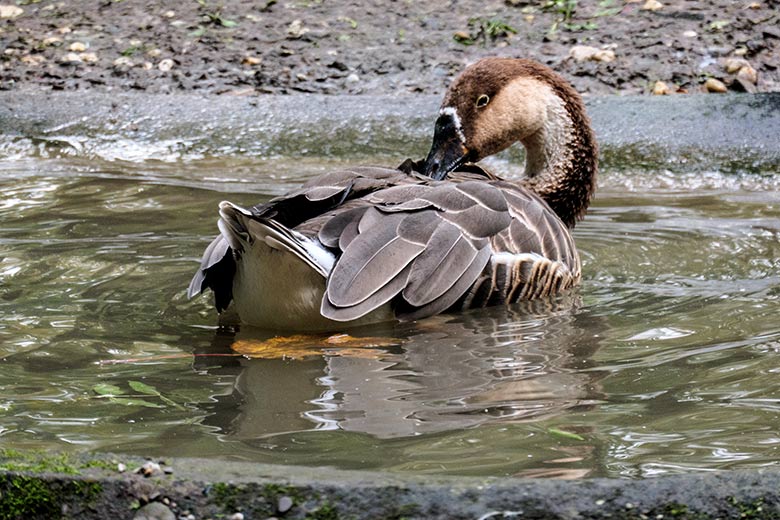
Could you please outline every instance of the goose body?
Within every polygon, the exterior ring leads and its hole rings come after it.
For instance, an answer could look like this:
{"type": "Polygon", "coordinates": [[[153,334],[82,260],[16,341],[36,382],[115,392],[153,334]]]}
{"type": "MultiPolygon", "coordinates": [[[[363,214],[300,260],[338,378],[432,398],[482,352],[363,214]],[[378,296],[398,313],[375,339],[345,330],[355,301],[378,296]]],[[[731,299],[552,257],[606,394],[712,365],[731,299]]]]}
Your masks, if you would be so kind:
{"type": "Polygon", "coordinates": [[[561,78],[542,65],[526,60],[489,57],[467,68],[448,90],[437,119],[432,148],[425,161],[404,163],[399,169],[362,167],[333,172],[311,180],[296,191],[249,209],[227,202],[220,203],[219,235],[208,247],[187,292],[191,297],[211,287],[219,312],[233,302],[242,322],[271,329],[326,330],[349,324],[418,319],[445,311],[508,303],[557,293],[577,284],[581,277],[580,260],[569,231],[586,210],[595,185],[597,147],[579,95],[561,78]],[[518,181],[503,180],[472,163],[520,141],[527,149],[525,176],[518,181]]]}

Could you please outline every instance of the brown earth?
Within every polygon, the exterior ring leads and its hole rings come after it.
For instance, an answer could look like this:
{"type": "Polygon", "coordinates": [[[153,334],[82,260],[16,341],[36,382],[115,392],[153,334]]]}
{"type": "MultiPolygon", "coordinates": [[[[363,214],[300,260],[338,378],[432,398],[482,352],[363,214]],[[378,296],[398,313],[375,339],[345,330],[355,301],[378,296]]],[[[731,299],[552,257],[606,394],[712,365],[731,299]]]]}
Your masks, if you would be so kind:
{"type": "Polygon", "coordinates": [[[572,81],[578,90],[588,93],[706,92],[705,81],[717,78],[731,91],[780,91],[780,2],[776,0],[751,1],[611,0],[580,2],[573,0],[465,0],[461,1],[357,0],[183,0],[179,2],[144,0],[55,1],[47,0],[0,0],[0,65],[0,89],[18,89],[33,86],[71,90],[94,88],[146,91],[156,93],[180,91],[245,94],[305,92],[335,94],[441,93],[452,77],[468,63],[487,55],[529,57],[548,64],[572,81]],[[569,16],[565,6],[576,6],[569,16]]]}

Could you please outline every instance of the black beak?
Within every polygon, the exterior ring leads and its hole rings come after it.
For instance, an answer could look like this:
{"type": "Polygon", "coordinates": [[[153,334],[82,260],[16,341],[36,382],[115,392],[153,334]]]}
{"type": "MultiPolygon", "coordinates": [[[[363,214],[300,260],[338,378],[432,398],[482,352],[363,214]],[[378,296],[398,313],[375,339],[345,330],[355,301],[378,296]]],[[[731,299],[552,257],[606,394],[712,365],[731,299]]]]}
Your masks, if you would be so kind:
{"type": "Polygon", "coordinates": [[[424,174],[436,180],[441,180],[467,160],[469,152],[459,135],[454,116],[446,113],[439,116],[436,120],[432,146],[425,161],[423,169],[424,174]]]}

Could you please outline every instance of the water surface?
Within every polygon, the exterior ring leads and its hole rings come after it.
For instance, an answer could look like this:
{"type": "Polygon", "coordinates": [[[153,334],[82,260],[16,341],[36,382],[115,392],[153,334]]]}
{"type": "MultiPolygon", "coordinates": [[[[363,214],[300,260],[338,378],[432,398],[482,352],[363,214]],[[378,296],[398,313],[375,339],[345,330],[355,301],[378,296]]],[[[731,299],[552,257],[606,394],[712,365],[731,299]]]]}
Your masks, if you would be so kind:
{"type": "MultiPolygon", "coordinates": [[[[411,324],[378,326],[352,333],[397,338],[399,345],[348,352],[326,351],[301,359],[250,359],[234,354],[233,342],[266,340],[270,333],[249,328],[219,327],[208,296],[188,301],[184,292],[203,249],[215,233],[218,201],[254,204],[291,189],[309,177],[341,164],[331,159],[209,159],[135,162],[46,155],[11,158],[0,165],[0,446],[71,451],[108,451],[140,455],[187,456],[412,473],[537,476],[572,478],[603,476],[642,477],[671,473],[776,465],[780,440],[780,177],[758,174],[614,170],[602,172],[596,203],[574,234],[584,262],[584,282],[578,290],[552,301],[436,317],[411,324]]],[[[362,163],[395,163],[378,156],[362,163]]],[[[515,167],[496,162],[499,171],[515,167]]]]}

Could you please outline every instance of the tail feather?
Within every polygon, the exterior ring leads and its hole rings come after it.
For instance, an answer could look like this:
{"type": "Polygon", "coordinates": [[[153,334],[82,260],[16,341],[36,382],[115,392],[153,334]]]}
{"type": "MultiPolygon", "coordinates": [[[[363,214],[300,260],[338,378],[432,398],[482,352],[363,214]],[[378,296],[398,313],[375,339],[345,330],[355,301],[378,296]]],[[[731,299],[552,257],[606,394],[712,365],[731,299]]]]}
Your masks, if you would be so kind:
{"type": "Polygon", "coordinates": [[[318,241],[307,237],[271,219],[253,216],[250,211],[223,200],[220,204],[220,218],[219,227],[222,235],[236,253],[241,254],[255,241],[260,241],[274,249],[287,252],[295,256],[308,265],[326,279],[335,262],[335,257],[318,241]]]}

